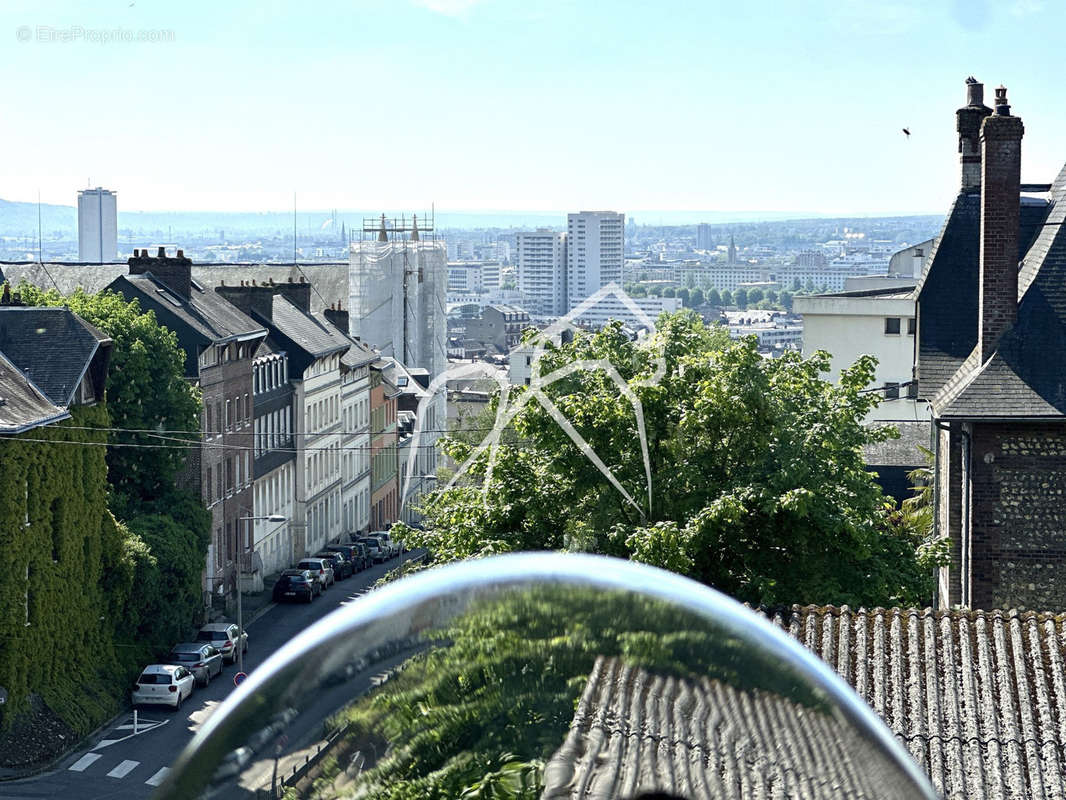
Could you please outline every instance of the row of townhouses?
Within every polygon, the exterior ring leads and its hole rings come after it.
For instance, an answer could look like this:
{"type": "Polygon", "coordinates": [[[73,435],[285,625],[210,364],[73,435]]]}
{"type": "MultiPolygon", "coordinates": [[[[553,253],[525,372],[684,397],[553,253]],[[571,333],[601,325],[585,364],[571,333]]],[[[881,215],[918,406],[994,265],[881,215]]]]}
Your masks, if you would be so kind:
{"type": "MultiPolygon", "coordinates": [[[[179,250],[171,257],[161,248],[155,257],[136,249],[127,270],[104,287],[136,302],[174,333],[185,354],[185,378],[200,388],[203,403],[200,442],[190,451],[179,483],[200,497],[211,514],[212,531],[204,577],[204,596],[231,594],[240,579],[246,591],[261,589],[263,579],[332,541],[387,527],[397,520],[417,521],[412,505],[436,470],[434,436],[411,461],[418,477],[413,490],[405,479],[419,401],[428,395],[429,370],[408,368],[349,333],[348,313],[338,307],[312,310],[312,284],[304,280],[259,283],[245,279],[234,285],[205,286],[194,278],[192,262],[179,250]]],[[[16,331],[8,319],[40,327],[30,311],[68,320],[66,326],[104,352],[111,342],[66,309],[28,309],[11,303],[2,307],[6,331],[16,331]]],[[[77,388],[88,401],[101,396],[106,359],[98,359],[77,388]]],[[[47,361],[60,343],[49,340],[49,349],[36,354],[40,364],[8,343],[8,350],[28,362],[21,367],[26,375],[45,374],[47,361]]],[[[66,417],[37,398],[40,408],[30,427],[66,417]]],[[[58,408],[68,407],[70,398],[45,398],[58,408]]]]}

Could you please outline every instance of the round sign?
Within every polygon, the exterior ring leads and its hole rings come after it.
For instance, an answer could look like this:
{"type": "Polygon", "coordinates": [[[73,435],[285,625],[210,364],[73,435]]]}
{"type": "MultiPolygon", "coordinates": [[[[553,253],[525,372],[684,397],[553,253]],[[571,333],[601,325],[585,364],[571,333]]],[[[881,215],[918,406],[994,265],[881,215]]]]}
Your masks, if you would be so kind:
{"type": "Polygon", "coordinates": [[[8,695],[7,691],[4,687],[0,686],[0,705],[5,705],[8,695]]]}
{"type": "Polygon", "coordinates": [[[244,680],[248,676],[243,672],[237,672],[234,676],[233,681],[235,686],[239,686],[244,680]]]}

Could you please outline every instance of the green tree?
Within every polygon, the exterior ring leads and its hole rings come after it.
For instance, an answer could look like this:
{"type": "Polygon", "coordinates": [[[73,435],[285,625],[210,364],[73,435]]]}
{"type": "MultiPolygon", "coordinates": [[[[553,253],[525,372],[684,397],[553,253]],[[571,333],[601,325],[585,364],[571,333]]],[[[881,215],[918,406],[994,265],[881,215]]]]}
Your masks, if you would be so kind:
{"type": "Polygon", "coordinates": [[[748,294],[747,290],[743,288],[738,288],[734,295],[735,304],[742,310],[746,309],[748,305],[748,294]]]}
{"type": "Polygon", "coordinates": [[[793,293],[800,291],[803,287],[799,278],[794,278],[792,282],[791,289],[793,293]]]}
{"type": "Polygon", "coordinates": [[[812,279],[808,278],[804,286],[804,291],[809,294],[816,292],[815,291],[815,285],[812,279]]]}
{"type": "Polygon", "coordinates": [[[647,287],[647,293],[649,297],[659,297],[662,290],[662,287],[656,284],[653,284],[647,287]]]}
{"type": "Polygon", "coordinates": [[[717,288],[711,288],[706,295],[706,301],[708,305],[715,307],[721,307],[722,303],[722,298],[717,288]]]}
{"type": "Polygon", "coordinates": [[[676,289],[673,287],[665,287],[662,292],[662,296],[666,298],[674,298],[676,295],[676,289]]]}
{"type": "Polygon", "coordinates": [[[721,291],[721,297],[723,306],[732,306],[734,303],[734,299],[732,293],[727,289],[721,291]]]}
{"type": "Polygon", "coordinates": [[[697,308],[703,305],[705,301],[703,289],[697,288],[692,290],[690,297],[692,307],[697,308]]]}
{"type": "Polygon", "coordinates": [[[777,304],[779,300],[779,295],[777,291],[771,289],[766,292],[766,299],[772,304],[777,304]]]}
{"type": "Polygon", "coordinates": [[[112,510],[122,519],[135,512],[126,509],[126,504],[163,497],[172,490],[175,476],[185,463],[186,451],[179,444],[198,441],[201,404],[198,389],[184,378],[185,353],[179,348],[176,335],[158,323],[153,312],[142,313],[136,301],[129,302],[116,293],[87,294],[80,288],[67,298],[52,290],[46,292],[23,282],[18,288],[24,303],[30,305],[67,307],[112,338],[113,342],[107,384],[108,406],[112,423],[111,444],[124,446],[108,448],[109,481],[114,495],[112,510]],[[152,446],[161,444],[178,444],[174,447],[152,446]],[[160,435],[149,431],[166,431],[160,435]]]}
{"type": "Polygon", "coordinates": [[[779,297],[779,303],[785,310],[791,312],[793,307],[793,293],[786,291],[782,291],[779,297]]]}
{"type": "Polygon", "coordinates": [[[690,289],[687,287],[682,287],[677,292],[676,296],[681,299],[682,305],[685,307],[690,307],[691,303],[690,289]]]}
{"type": "MultiPolygon", "coordinates": [[[[601,370],[579,370],[547,387],[545,392],[614,475],[632,502],[609,482],[539,403],[527,403],[513,420],[520,446],[503,446],[490,481],[486,475],[487,455],[482,453],[471,471],[478,485],[442,490],[426,502],[429,530],[412,534],[415,542],[449,558],[520,549],[571,549],[605,553],[653,563],[693,577],[747,601],[761,603],[921,604],[931,597],[932,562],[921,553],[922,537],[891,520],[894,509],[863,464],[861,446],[893,436],[893,428],[869,429],[862,424],[878,397],[863,390],[874,376],[875,359],[862,357],[833,384],[820,378],[829,368],[829,355],[821,351],[805,361],[795,352],[773,360],[761,357],[754,338],[730,344],[723,328],[707,328],[692,311],[661,316],[658,332],[648,340],[632,343],[615,324],[545,353],[541,368],[546,374],[576,360],[609,360],[642,403],[653,481],[650,508],[635,414],[616,384],[601,370]],[[642,385],[654,370],[656,352],[664,353],[666,373],[657,385],[642,385]]],[[[450,442],[450,453],[461,462],[470,451],[470,445],[450,442]]]]}
{"type": "Polygon", "coordinates": [[[758,304],[763,300],[765,295],[760,288],[752,288],[748,293],[747,299],[750,304],[758,304]]]}

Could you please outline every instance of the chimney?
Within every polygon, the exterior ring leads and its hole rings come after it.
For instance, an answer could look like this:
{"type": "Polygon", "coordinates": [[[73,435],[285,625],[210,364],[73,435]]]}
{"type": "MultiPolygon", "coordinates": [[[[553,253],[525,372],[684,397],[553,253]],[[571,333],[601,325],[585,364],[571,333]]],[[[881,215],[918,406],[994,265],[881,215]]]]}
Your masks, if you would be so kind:
{"type": "Polygon", "coordinates": [[[966,79],[967,105],[956,112],[959,140],[958,147],[961,165],[961,192],[979,192],[981,187],[981,163],[980,136],[982,121],[993,112],[983,104],[983,85],[971,76],[966,79]]]}
{"type": "Polygon", "coordinates": [[[305,312],[310,313],[311,283],[302,281],[298,283],[293,281],[290,277],[289,282],[276,284],[273,288],[273,292],[289,299],[292,303],[305,312]]]}
{"type": "Polygon", "coordinates": [[[996,88],[995,113],[984,119],[981,128],[982,162],[979,279],[979,320],[978,343],[980,361],[983,365],[996,349],[1000,336],[1016,322],[1018,301],[1018,249],[1020,202],[1020,169],[1021,141],[1024,131],[1022,120],[1010,114],[1006,87],[996,88]]]}
{"type": "Polygon", "coordinates": [[[349,315],[348,311],[341,309],[339,302],[335,309],[331,303],[330,309],[324,309],[324,315],[329,322],[346,334],[350,334],[350,328],[349,315]]]}
{"type": "Polygon", "coordinates": [[[241,286],[227,286],[223,284],[215,288],[216,292],[245,313],[250,315],[254,312],[267,321],[272,320],[272,313],[274,290],[266,286],[259,287],[248,285],[243,280],[241,286]]]}
{"type": "Polygon", "coordinates": [[[178,250],[176,257],[168,257],[164,247],[159,247],[157,258],[150,257],[146,248],[142,250],[134,249],[134,255],[128,260],[129,274],[138,275],[149,273],[174,294],[186,300],[191,298],[191,260],[185,257],[182,250],[178,250]]]}

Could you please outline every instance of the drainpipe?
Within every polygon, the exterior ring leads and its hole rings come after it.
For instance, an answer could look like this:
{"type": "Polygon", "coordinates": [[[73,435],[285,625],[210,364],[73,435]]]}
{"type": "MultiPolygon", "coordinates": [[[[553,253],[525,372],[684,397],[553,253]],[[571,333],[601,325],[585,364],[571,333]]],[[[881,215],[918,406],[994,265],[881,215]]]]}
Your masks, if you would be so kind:
{"type": "Polygon", "coordinates": [[[960,552],[963,565],[961,572],[961,603],[966,608],[972,608],[973,596],[973,578],[972,557],[973,553],[972,536],[972,515],[971,511],[972,489],[972,472],[971,468],[972,438],[968,423],[964,423],[959,427],[962,435],[961,472],[961,504],[960,513],[961,543],[960,552]]]}

